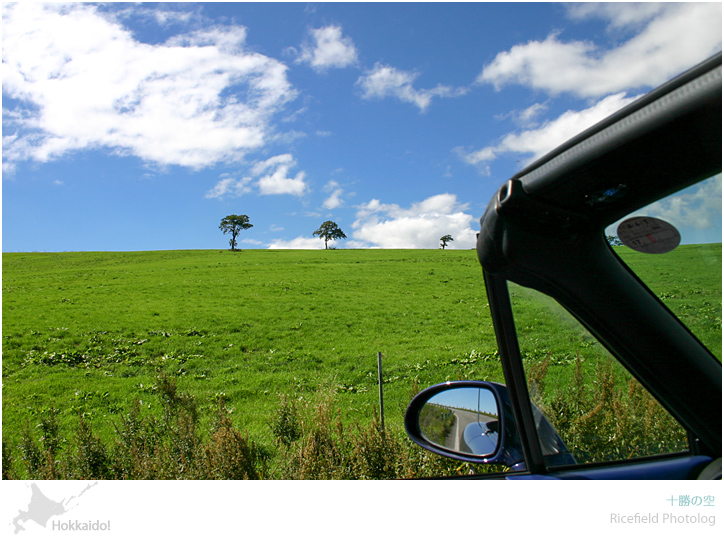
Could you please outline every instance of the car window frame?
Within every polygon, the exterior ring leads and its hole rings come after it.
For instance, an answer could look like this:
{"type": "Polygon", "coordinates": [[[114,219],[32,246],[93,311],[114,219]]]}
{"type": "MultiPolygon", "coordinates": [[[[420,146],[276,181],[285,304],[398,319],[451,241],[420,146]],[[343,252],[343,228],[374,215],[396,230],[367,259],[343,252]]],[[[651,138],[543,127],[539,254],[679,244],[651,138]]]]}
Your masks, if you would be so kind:
{"type": "Polygon", "coordinates": [[[619,479],[634,469],[637,477],[642,479],[673,478],[687,478],[712,461],[710,457],[702,453],[698,440],[686,426],[682,424],[687,433],[689,450],[662,454],[655,454],[622,460],[557,465],[547,463],[542,450],[539,433],[534,420],[532,404],[518,339],[512,302],[506,278],[483,271],[500,357],[525,464],[510,474],[510,478],[524,479],[528,476],[539,477],[596,478],[619,479]]]}
{"type": "Polygon", "coordinates": [[[515,175],[499,189],[482,217],[477,249],[483,272],[502,363],[529,473],[546,473],[545,466],[533,420],[507,282],[532,288],[553,298],[578,320],[689,433],[689,454],[707,454],[721,457],[721,420],[700,418],[693,397],[721,398],[721,363],[671,310],[652,292],[605,241],[605,228],[627,214],[721,171],[721,53],[680,76],[566,143],[515,175]],[[622,315],[624,324],[647,319],[653,327],[640,342],[616,327],[621,320],[605,320],[609,316],[622,315]],[[688,358],[689,376],[677,376],[676,353],[688,358]],[[694,153],[691,166],[666,167],[691,149],[694,153]],[[672,152],[660,163],[651,160],[650,156],[663,147],[672,152]],[[550,251],[567,260],[574,270],[545,257],[550,251]],[[652,365],[646,356],[669,353],[660,364],[652,365]],[[620,189],[627,197],[608,197],[599,194],[620,189]],[[599,272],[601,281],[575,272],[599,272]],[[704,379],[702,393],[697,392],[698,378],[704,379]],[[650,171],[637,183],[645,167],[653,165],[650,171]],[[696,135],[706,136],[706,144],[698,144],[696,135]],[[609,295],[626,304],[620,308],[609,295]],[[665,373],[651,373],[663,366],[665,373]]]}

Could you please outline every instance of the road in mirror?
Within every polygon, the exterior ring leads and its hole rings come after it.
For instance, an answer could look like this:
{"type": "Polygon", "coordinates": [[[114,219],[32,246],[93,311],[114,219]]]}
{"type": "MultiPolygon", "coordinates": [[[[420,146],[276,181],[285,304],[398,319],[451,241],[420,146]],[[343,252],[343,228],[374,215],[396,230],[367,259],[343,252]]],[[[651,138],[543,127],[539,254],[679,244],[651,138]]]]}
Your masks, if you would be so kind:
{"type": "Polygon", "coordinates": [[[494,454],[497,448],[499,439],[499,413],[494,395],[489,389],[474,387],[455,387],[441,392],[432,397],[421,409],[418,419],[421,433],[427,441],[440,447],[460,453],[487,456],[494,454]]]}

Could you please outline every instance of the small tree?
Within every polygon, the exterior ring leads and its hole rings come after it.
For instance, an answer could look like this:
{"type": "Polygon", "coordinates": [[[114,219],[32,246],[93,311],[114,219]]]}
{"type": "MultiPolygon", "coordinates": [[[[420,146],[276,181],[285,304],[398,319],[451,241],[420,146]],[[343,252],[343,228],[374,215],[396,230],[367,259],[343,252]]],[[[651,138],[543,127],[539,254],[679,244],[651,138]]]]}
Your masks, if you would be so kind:
{"type": "Polygon", "coordinates": [[[219,228],[225,234],[230,233],[232,237],[229,242],[232,251],[236,250],[237,240],[236,240],[239,233],[243,230],[253,227],[253,225],[249,223],[249,217],[246,215],[229,215],[222,219],[219,228]]]}
{"type": "Polygon", "coordinates": [[[445,248],[449,242],[453,242],[454,240],[452,236],[448,234],[440,238],[441,244],[441,248],[445,250],[445,248]]]}
{"type": "Polygon", "coordinates": [[[319,229],[313,232],[313,236],[318,236],[324,239],[325,245],[325,249],[328,249],[328,240],[342,239],[346,239],[346,236],[336,223],[332,221],[325,221],[320,227],[319,229]]]}

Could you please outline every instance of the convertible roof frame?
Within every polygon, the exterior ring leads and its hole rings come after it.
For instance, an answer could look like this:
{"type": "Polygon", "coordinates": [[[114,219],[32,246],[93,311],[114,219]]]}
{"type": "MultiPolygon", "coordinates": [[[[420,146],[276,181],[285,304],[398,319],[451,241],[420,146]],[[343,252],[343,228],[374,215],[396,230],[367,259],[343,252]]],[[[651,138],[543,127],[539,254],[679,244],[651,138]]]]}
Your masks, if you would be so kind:
{"type": "Polygon", "coordinates": [[[604,238],[605,227],[637,209],[721,171],[722,58],[720,54],[631,104],[539,160],[506,182],[491,200],[482,218],[477,250],[485,273],[536,289],[556,299],[599,339],[672,415],[704,443],[707,453],[720,455],[722,443],[721,396],[721,364],[616,255],[604,238]],[[701,401],[714,401],[714,412],[701,413],[701,401]]]}

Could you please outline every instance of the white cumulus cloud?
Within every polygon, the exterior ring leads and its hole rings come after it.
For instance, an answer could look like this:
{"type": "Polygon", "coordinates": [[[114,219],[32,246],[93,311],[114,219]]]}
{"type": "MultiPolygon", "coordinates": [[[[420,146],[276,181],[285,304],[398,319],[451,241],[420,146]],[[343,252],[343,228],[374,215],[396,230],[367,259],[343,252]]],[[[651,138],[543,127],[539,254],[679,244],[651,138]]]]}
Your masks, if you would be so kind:
{"type": "Polygon", "coordinates": [[[357,64],[357,51],[351,38],[343,36],[341,27],[332,25],[326,27],[310,30],[309,34],[313,43],[303,44],[301,54],[297,61],[301,63],[308,63],[315,71],[322,72],[330,68],[342,68],[357,64]]]}
{"type": "Polygon", "coordinates": [[[395,204],[384,204],[375,199],[359,207],[353,227],[353,241],[347,244],[359,248],[438,248],[442,236],[450,234],[454,239],[449,248],[467,249],[475,247],[475,230],[470,226],[477,220],[471,215],[466,213],[468,205],[458,203],[455,195],[446,193],[431,197],[421,202],[412,204],[408,209],[395,204]]]}
{"type": "Polygon", "coordinates": [[[305,194],[307,190],[307,185],[304,179],[306,175],[303,171],[298,172],[294,177],[288,177],[291,168],[296,167],[296,162],[291,154],[283,154],[256,164],[252,169],[252,173],[261,176],[258,181],[258,186],[261,194],[289,194],[297,196],[301,196],[305,194]]]}
{"type": "Polygon", "coordinates": [[[477,82],[492,84],[499,89],[508,84],[518,84],[546,91],[554,95],[566,92],[582,97],[596,97],[635,88],[656,86],[722,49],[722,3],[676,3],[647,6],[618,3],[610,4],[574,5],[569,12],[576,18],[598,17],[609,20],[612,28],[619,27],[644,26],[635,36],[610,49],[605,50],[589,41],[564,41],[555,32],[542,41],[532,41],[512,47],[509,51],[502,52],[480,72],[477,82]]]}
{"type": "Polygon", "coordinates": [[[215,27],[204,31],[174,37],[165,43],[154,45],[139,42],[118,20],[89,4],[18,3],[3,5],[3,93],[10,101],[4,99],[3,158],[6,169],[21,160],[47,161],[59,158],[75,150],[105,148],[119,154],[136,156],[145,161],[161,165],[178,165],[198,169],[220,162],[240,161],[248,152],[264,147],[273,130],[272,116],[297,95],[286,77],[287,66],[276,60],[245,49],[246,30],[239,26],[215,27]]]}
{"type": "Polygon", "coordinates": [[[252,165],[247,176],[237,179],[227,174],[221,175],[222,179],[211,189],[206,194],[206,198],[212,198],[237,197],[252,191],[255,185],[260,194],[269,194],[273,195],[288,194],[296,196],[302,196],[307,192],[308,187],[305,181],[306,172],[300,171],[293,177],[289,177],[290,170],[296,166],[296,161],[291,154],[283,154],[256,163],[252,165]]]}

